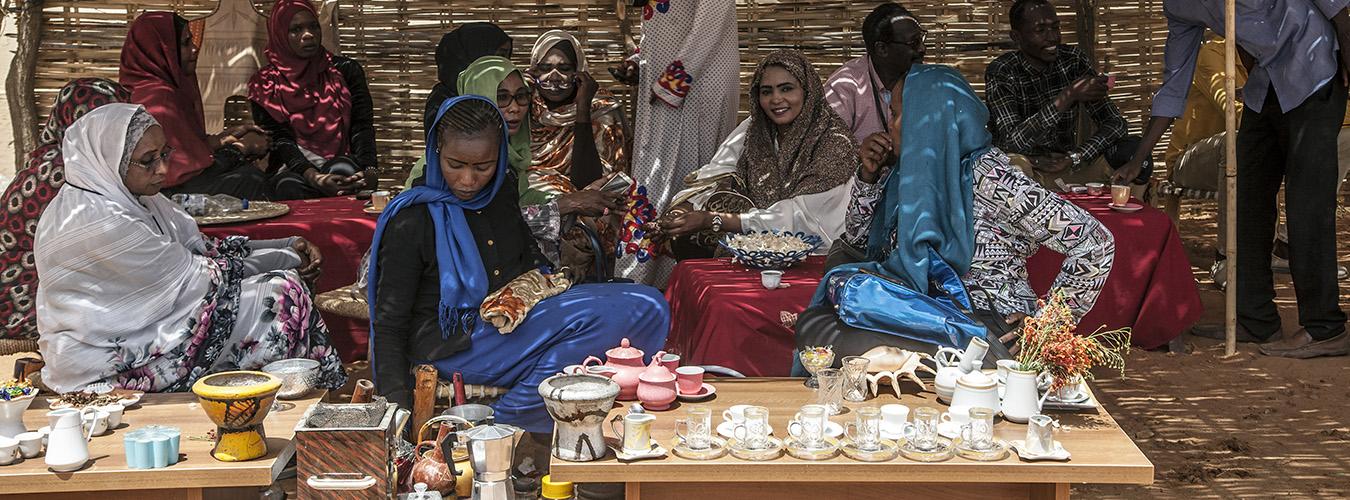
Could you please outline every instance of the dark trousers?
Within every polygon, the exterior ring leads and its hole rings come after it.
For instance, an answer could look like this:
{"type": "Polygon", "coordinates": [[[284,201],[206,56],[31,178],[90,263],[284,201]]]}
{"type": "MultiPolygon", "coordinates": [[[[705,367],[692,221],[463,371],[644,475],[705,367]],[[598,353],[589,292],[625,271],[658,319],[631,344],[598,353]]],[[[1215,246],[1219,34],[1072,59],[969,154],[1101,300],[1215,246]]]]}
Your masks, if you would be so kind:
{"type": "Polygon", "coordinates": [[[1261,113],[1246,107],[1237,136],[1237,312],[1240,324],[1257,337],[1271,336],[1282,327],[1276,304],[1271,261],[1278,211],[1277,198],[1282,182],[1286,188],[1285,205],[1290,250],[1289,261],[1296,292],[1300,325],[1317,341],[1335,337],[1345,330],[1346,315],[1338,305],[1336,237],[1337,138],[1346,109],[1347,93],[1338,76],[1289,112],[1283,112],[1273,87],[1269,89],[1261,113]]]}
{"type": "Polygon", "coordinates": [[[179,193],[223,194],[242,199],[257,200],[273,200],[271,188],[266,174],[250,165],[232,166],[217,162],[184,183],[164,190],[168,196],[179,193]]]}

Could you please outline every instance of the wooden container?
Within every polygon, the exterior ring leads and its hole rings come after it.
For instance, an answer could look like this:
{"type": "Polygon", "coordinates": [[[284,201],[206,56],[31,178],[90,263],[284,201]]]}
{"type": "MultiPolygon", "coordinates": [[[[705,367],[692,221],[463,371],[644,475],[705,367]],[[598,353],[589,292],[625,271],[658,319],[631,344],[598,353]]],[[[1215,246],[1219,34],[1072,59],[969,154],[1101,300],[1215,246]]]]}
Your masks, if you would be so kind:
{"type": "Polygon", "coordinates": [[[294,442],[297,460],[297,493],[299,498],[346,499],[395,498],[398,492],[398,478],[395,462],[396,443],[407,420],[408,412],[398,410],[397,405],[390,404],[379,424],[373,427],[308,428],[307,423],[316,406],[311,406],[296,425],[294,442]]]}

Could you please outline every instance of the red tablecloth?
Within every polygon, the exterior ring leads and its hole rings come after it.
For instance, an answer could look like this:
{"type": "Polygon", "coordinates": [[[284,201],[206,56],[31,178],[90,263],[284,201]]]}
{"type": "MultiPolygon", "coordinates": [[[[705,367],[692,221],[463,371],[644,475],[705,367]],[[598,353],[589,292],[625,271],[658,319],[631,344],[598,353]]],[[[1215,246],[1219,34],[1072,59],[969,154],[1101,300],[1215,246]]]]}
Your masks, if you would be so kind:
{"type": "MultiPolygon", "coordinates": [[[[1155,348],[1165,344],[1185,331],[1202,316],[1203,308],[1188,258],[1176,228],[1166,214],[1150,206],[1131,214],[1117,212],[1108,208],[1109,197],[1078,195],[1064,196],[1099,219],[1114,235],[1116,254],[1111,273],[1093,309],[1080,323],[1079,333],[1088,333],[1100,326],[1110,329],[1132,326],[1132,345],[1144,348],[1155,348]]],[[[1032,287],[1040,294],[1046,293],[1059,271],[1064,256],[1043,248],[1027,262],[1032,287]]]]}
{"type": "MultiPolygon", "coordinates": [[[[666,293],[674,322],[666,346],[680,351],[686,363],[722,365],[750,376],[786,376],[790,368],[795,316],[804,309],[823,274],[823,257],[814,257],[785,273],[784,282],[793,284],[790,288],[767,291],[761,286],[758,272],[722,259],[685,260],[672,273],[666,293]]],[[[1106,197],[1065,196],[1097,217],[1115,235],[1116,253],[1113,270],[1093,310],[1083,320],[1081,328],[1091,330],[1103,325],[1111,329],[1133,325],[1133,344],[1145,348],[1159,347],[1186,330],[1203,314],[1201,302],[1181,240],[1168,216],[1150,206],[1130,215],[1108,209],[1106,197]]],[[[1043,249],[1027,263],[1033,288],[1044,294],[1059,271],[1063,255],[1043,249]]]]}
{"type": "MultiPolygon", "coordinates": [[[[201,227],[203,233],[216,237],[242,235],[254,239],[268,239],[301,236],[319,247],[324,261],[322,272],[318,280],[316,294],[355,283],[361,258],[370,246],[378,217],[363,213],[363,202],[350,197],[334,197],[320,199],[283,202],[291,207],[291,212],[280,217],[244,223],[201,227]]],[[[331,332],[331,340],[344,362],[366,357],[369,332],[367,321],[328,314],[323,314],[324,319],[331,332]]]]}
{"type": "Polygon", "coordinates": [[[805,309],[823,274],[824,256],[814,256],[785,272],[782,281],[791,286],[774,290],[763,289],[759,272],[725,259],[694,259],[680,262],[671,275],[666,292],[673,320],[666,345],[682,355],[685,363],[718,365],[735,369],[748,376],[786,376],[790,370],[796,316],[805,309]]]}

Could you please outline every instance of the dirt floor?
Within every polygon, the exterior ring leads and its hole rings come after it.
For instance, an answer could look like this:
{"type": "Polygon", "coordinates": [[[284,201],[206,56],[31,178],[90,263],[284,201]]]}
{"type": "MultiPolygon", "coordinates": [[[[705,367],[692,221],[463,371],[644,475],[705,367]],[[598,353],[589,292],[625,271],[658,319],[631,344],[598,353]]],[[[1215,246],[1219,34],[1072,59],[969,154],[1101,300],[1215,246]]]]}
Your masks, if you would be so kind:
{"type": "MultiPolygon", "coordinates": [[[[1350,357],[1292,360],[1261,356],[1252,344],[1239,344],[1239,354],[1224,360],[1222,342],[1185,335],[1185,353],[1132,351],[1124,378],[1102,377],[1094,386],[1110,412],[1155,466],[1155,483],[1147,487],[1097,486],[1074,487],[1073,494],[1085,498],[1350,498],[1350,357]]],[[[1224,295],[1210,281],[1208,270],[1214,259],[1215,202],[1191,201],[1182,204],[1180,227],[1207,310],[1202,322],[1222,323],[1224,295]]],[[[1276,275],[1285,331],[1298,329],[1293,290],[1288,275],[1276,275]]],[[[1338,260],[1343,265],[1350,264],[1350,211],[1339,211],[1338,260]]],[[[1341,305],[1350,311],[1350,282],[1341,281],[1341,305]]]]}

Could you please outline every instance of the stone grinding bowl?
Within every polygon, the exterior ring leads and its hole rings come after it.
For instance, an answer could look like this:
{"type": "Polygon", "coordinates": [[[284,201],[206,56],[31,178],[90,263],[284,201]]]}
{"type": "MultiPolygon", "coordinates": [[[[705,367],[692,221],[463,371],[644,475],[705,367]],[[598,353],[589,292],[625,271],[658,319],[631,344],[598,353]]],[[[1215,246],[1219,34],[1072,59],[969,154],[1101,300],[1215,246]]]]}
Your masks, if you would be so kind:
{"type": "Polygon", "coordinates": [[[316,360],[301,358],[293,358],[276,361],[263,366],[262,371],[275,376],[281,380],[281,387],[277,394],[278,398],[285,400],[300,399],[313,391],[319,374],[320,363],[316,360]]]}

